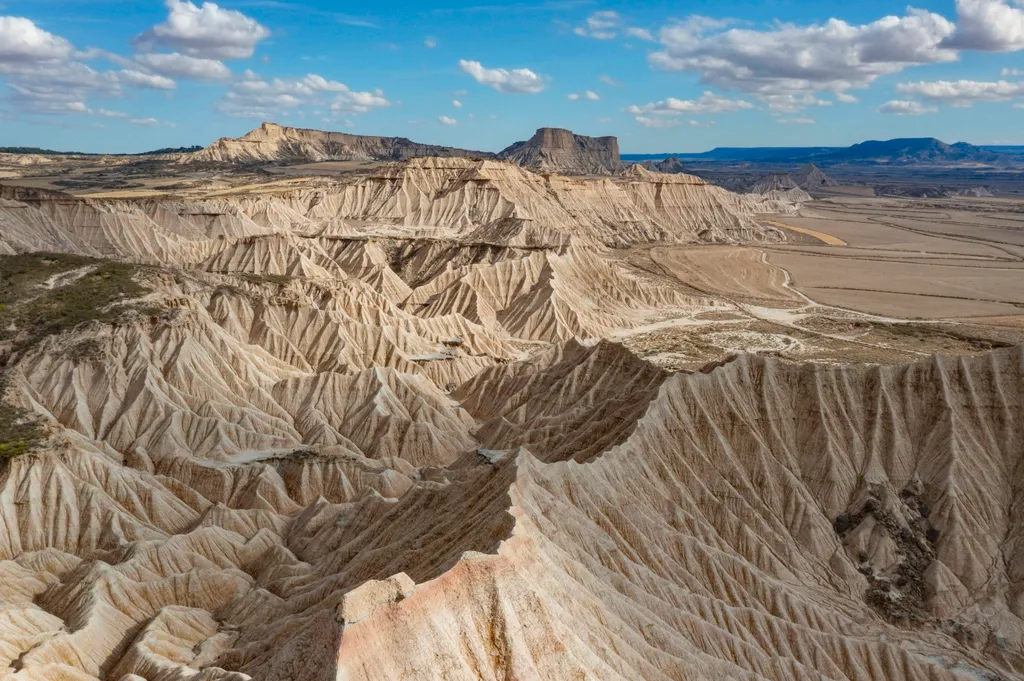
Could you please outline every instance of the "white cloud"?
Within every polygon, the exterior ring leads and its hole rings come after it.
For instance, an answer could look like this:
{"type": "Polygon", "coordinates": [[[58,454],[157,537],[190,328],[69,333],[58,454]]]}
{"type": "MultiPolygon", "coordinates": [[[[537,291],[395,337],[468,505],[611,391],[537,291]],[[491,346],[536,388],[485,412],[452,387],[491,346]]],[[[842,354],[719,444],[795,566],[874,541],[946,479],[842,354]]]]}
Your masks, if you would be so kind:
{"type": "Polygon", "coordinates": [[[647,41],[654,42],[656,37],[646,29],[625,25],[621,17],[617,12],[609,10],[593,12],[586,20],[585,25],[574,27],[573,32],[578,36],[604,40],[611,40],[621,36],[636,38],[647,41]]]}
{"type": "Polygon", "coordinates": [[[491,87],[499,92],[517,94],[537,94],[543,91],[546,86],[545,79],[531,70],[523,68],[509,70],[501,68],[493,69],[486,68],[478,61],[459,60],[459,65],[462,71],[466,73],[479,83],[491,87]]]}
{"type": "Polygon", "coordinates": [[[428,37],[424,41],[424,46],[430,49],[435,48],[438,44],[435,38],[428,37]]]}
{"type": "Polygon", "coordinates": [[[621,87],[622,83],[611,77],[607,75],[600,75],[599,78],[600,82],[615,87],[621,87]]]}
{"type": "Polygon", "coordinates": [[[135,55],[135,61],[149,70],[159,74],[175,78],[214,82],[227,80],[231,78],[231,71],[223,62],[213,59],[203,59],[177,53],[154,53],[135,55]]]}
{"type": "MultiPolygon", "coordinates": [[[[0,71],[9,92],[6,98],[14,111],[43,114],[90,113],[86,101],[93,96],[115,97],[121,95],[122,82],[115,72],[99,72],[74,59],[78,54],[70,42],[38,27],[31,20],[20,17],[0,16],[0,71]]],[[[14,116],[9,110],[4,116],[14,116]]]]}
{"type": "Polygon", "coordinates": [[[219,111],[233,117],[272,119],[283,113],[301,106],[324,106],[334,113],[365,113],[375,109],[390,107],[391,103],[380,90],[359,92],[353,91],[344,83],[328,80],[316,74],[309,74],[297,80],[280,79],[266,80],[251,71],[247,71],[216,106],[219,111]]]}
{"type": "Polygon", "coordinates": [[[879,107],[879,113],[903,116],[917,116],[937,112],[937,109],[933,107],[926,107],[918,102],[910,100],[892,100],[879,107]]]}
{"type": "Polygon", "coordinates": [[[128,118],[128,114],[122,112],[104,109],[102,108],[94,112],[99,116],[109,118],[114,118],[121,119],[128,118]]]}
{"type": "Polygon", "coordinates": [[[710,91],[705,91],[699,99],[693,100],[683,100],[672,98],[640,106],[634,105],[627,107],[625,112],[635,116],[642,115],[674,116],[684,114],[711,114],[735,112],[755,108],[753,104],[744,100],[724,98],[710,91]]]}
{"type": "Polygon", "coordinates": [[[810,106],[828,107],[833,105],[833,101],[821,99],[810,93],[781,93],[769,94],[758,94],[758,98],[767,105],[770,113],[774,115],[785,114],[795,114],[810,106]]]}
{"type": "Polygon", "coordinates": [[[571,101],[576,101],[580,99],[580,95],[576,93],[569,93],[571,94],[567,95],[567,99],[571,101]]]}
{"type": "Polygon", "coordinates": [[[585,26],[580,26],[574,29],[574,33],[583,37],[589,37],[602,40],[608,40],[616,38],[621,27],[621,17],[617,12],[608,10],[595,12],[586,19],[585,26]]]}
{"type": "MultiPolygon", "coordinates": [[[[957,23],[956,30],[945,43],[947,47],[993,52],[1010,52],[1024,49],[1024,9],[1013,6],[1005,0],[957,0],[957,23]]],[[[1015,0],[1015,4],[1021,5],[1019,1],[1015,0]]]]}
{"type": "Polygon", "coordinates": [[[176,84],[174,80],[163,76],[153,74],[149,74],[136,70],[130,69],[126,69],[119,72],[119,78],[125,84],[132,87],[141,88],[163,90],[172,90],[176,88],[176,84]]]}
{"type": "Polygon", "coordinates": [[[129,122],[132,125],[146,127],[156,127],[161,126],[174,127],[169,124],[164,123],[155,118],[149,117],[143,118],[130,119],[129,122]]]}
{"type": "Polygon", "coordinates": [[[447,116],[442,115],[438,119],[441,124],[447,126],[453,126],[457,125],[457,120],[453,118],[447,116]]]}
{"type": "Polygon", "coordinates": [[[627,27],[624,34],[628,37],[634,37],[645,41],[654,42],[655,38],[651,32],[646,29],[633,27],[627,27]]]}
{"type": "Polygon", "coordinates": [[[843,103],[855,103],[860,102],[858,98],[854,96],[844,92],[835,93],[836,100],[843,103]]]}
{"type": "Polygon", "coordinates": [[[1003,68],[1000,75],[1005,78],[1010,77],[1024,77],[1024,70],[1013,68],[1003,68]]]}
{"type": "Polygon", "coordinates": [[[780,124],[799,125],[811,125],[815,123],[814,118],[804,117],[796,117],[792,118],[779,118],[775,120],[780,124]]]}
{"type": "Polygon", "coordinates": [[[575,101],[583,99],[591,101],[597,101],[601,99],[599,95],[592,91],[588,90],[581,94],[575,93],[568,94],[567,98],[572,101],[575,101]]]}
{"type": "Polygon", "coordinates": [[[462,108],[463,106],[462,102],[458,100],[452,100],[452,106],[456,108],[462,108]]]}
{"type": "Polygon", "coordinates": [[[165,0],[169,13],[165,22],[157,25],[135,38],[134,43],[141,50],[150,51],[157,46],[165,46],[194,57],[218,59],[242,59],[251,57],[258,43],[270,36],[270,31],[255,20],[237,11],[224,9],[211,2],[204,2],[200,8],[188,0],[165,0]]]}
{"type": "Polygon", "coordinates": [[[896,86],[897,91],[904,95],[917,96],[933,102],[942,102],[957,107],[968,107],[977,102],[999,102],[1024,97],[1024,82],[995,81],[989,82],[966,80],[944,81],[901,83],[896,86]]]}
{"type": "Polygon", "coordinates": [[[725,88],[741,90],[759,95],[847,91],[868,86],[880,76],[898,72],[909,66],[954,61],[958,53],[942,44],[954,31],[954,24],[938,14],[910,8],[904,17],[889,16],[865,25],[852,25],[837,19],[809,26],[779,24],[769,30],[733,29],[722,31],[723,23],[700,16],[663,28],[659,37],[663,49],[648,56],[652,67],[668,71],[697,72],[702,82],[725,88]]]}
{"type": "Polygon", "coordinates": [[[636,116],[635,121],[641,126],[654,129],[668,129],[680,126],[683,122],[677,119],[659,118],[654,118],[643,116],[636,116]]]}
{"type": "Polygon", "coordinates": [[[0,16],[0,62],[47,61],[61,60],[69,58],[74,50],[72,44],[65,39],[50,33],[40,28],[27,18],[8,16],[0,16]]]}
{"type": "Polygon", "coordinates": [[[1013,106],[1015,108],[1024,109],[1024,103],[1014,103],[1013,106]]]}

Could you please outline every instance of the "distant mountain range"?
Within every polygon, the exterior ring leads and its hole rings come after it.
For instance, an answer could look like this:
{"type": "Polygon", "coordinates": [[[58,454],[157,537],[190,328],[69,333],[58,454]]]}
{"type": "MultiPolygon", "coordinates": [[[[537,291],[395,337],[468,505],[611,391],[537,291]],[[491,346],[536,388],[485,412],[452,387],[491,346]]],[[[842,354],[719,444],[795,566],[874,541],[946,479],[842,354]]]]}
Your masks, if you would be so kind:
{"type": "Polygon", "coordinates": [[[0,153],[15,154],[25,154],[49,156],[146,156],[185,153],[191,153],[203,149],[203,146],[196,145],[185,147],[172,147],[158,149],[139,153],[126,154],[106,154],[66,151],[59,151],[35,147],[0,147],[0,153]]]}
{"type": "Polygon", "coordinates": [[[658,160],[674,156],[683,161],[762,162],[814,162],[818,164],[881,164],[974,163],[995,164],[1020,162],[1018,156],[1024,155],[1024,146],[977,146],[962,142],[948,144],[933,138],[905,138],[882,141],[867,141],[847,147],[783,147],[739,148],[720,147],[707,152],[697,153],[672,153],[648,155],[622,154],[624,161],[658,160]]]}

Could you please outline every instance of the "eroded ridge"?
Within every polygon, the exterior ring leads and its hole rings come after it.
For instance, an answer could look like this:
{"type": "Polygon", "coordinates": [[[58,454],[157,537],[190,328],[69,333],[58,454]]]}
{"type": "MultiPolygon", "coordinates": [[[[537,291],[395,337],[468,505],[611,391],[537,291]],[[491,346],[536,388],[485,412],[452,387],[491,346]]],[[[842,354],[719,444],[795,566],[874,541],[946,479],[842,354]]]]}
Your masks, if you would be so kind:
{"type": "Polygon", "coordinates": [[[316,189],[228,194],[197,202],[80,200],[61,195],[7,193],[1,206],[3,265],[0,347],[4,389],[0,505],[0,678],[93,681],[409,679],[862,679],[906,681],[1017,678],[1024,672],[1018,489],[1024,437],[1024,347],[887,365],[806,364],[745,354],[723,356],[691,373],[670,373],[606,338],[715,325],[719,335],[743,313],[784,324],[815,303],[793,289],[788,274],[732,245],[713,252],[718,262],[736,261],[759,278],[707,271],[710,248],[641,257],[650,245],[779,238],[754,218],[752,203],[688,176],[647,173],[588,181],[528,174],[504,163],[454,158],[419,160],[316,189]]]}

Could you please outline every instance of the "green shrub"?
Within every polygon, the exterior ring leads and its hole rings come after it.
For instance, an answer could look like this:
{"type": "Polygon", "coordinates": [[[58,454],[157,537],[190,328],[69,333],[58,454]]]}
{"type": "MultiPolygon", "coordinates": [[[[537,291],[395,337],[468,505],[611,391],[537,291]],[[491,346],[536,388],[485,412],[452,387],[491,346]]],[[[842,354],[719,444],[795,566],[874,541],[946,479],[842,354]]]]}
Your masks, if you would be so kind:
{"type": "Polygon", "coordinates": [[[119,308],[107,309],[111,304],[143,295],[148,291],[133,280],[142,267],[125,263],[106,261],[66,254],[29,253],[10,256],[0,256],[0,298],[6,302],[0,309],[0,340],[13,340],[16,349],[24,349],[46,338],[89,321],[116,323],[126,311],[119,308]],[[94,268],[71,283],[46,289],[43,285],[52,277],[86,267],[94,268]]]}

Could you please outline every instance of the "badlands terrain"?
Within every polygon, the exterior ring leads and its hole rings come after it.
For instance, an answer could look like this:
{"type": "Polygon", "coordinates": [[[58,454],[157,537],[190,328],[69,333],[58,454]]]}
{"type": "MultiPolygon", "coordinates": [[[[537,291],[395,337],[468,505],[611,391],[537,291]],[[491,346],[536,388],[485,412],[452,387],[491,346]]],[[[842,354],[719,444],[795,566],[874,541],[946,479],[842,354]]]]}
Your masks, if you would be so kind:
{"type": "Polygon", "coordinates": [[[425,158],[399,138],[316,138],[266,151],[266,126],[252,154],[222,141],[202,152],[143,158],[1,158],[0,220],[0,679],[152,681],[488,680],[996,680],[1024,678],[1024,211],[1012,198],[878,198],[847,193],[814,168],[793,173],[817,194],[777,176],[756,192],[732,193],[689,174],[621,164],[612,142],[541,132],[497,159],[447,149],[425,158]]]}

